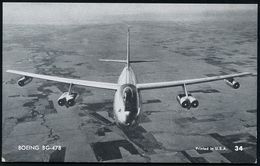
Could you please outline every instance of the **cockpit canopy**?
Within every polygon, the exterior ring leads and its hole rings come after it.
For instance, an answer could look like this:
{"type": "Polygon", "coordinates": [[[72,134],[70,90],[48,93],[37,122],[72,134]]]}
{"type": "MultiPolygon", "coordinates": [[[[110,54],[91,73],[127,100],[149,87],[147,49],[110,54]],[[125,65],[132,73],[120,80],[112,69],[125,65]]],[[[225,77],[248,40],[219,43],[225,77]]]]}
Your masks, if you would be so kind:
{"type": "Polygon", "coordinates": [[[136,88],[132,85],[127,85],[123,88],[122,93],[122,95],[125,106],[125,111],[128,111],[133,112],[137,111],[137,95],[136,88]]]}
{"type": "Polygon", "coordinates": [[[124,87],[123,94],[123,99],[125,103],[127,101],[125,100],[130,100],[134,97],[134,93],[132,89],[130,87],[126,87],[125,89],[124,87]]]}

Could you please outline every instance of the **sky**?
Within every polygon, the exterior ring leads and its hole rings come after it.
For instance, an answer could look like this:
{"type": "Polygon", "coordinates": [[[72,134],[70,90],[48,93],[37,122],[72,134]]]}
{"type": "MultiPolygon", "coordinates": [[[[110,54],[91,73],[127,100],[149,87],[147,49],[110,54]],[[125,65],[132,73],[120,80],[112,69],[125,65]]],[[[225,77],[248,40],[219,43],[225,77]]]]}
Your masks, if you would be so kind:
{"type": "Polygon", "coordinates": [[[118,18],[127,18],[132,15],[135,19],[147,19],[155,17],[166,18],[178,18],[185,15],[205,15],[205,13],[216,12],[221,13],[229,11],[241,11],[241,12],[250,10],[256,13],[257,9],[257,4],[145,4],[137,3],[139,4],[115,3],[69,3],[3,3],[3,23],[6,24],[82,24],[89,23],[97,21],[106,21],[118,18]]]}

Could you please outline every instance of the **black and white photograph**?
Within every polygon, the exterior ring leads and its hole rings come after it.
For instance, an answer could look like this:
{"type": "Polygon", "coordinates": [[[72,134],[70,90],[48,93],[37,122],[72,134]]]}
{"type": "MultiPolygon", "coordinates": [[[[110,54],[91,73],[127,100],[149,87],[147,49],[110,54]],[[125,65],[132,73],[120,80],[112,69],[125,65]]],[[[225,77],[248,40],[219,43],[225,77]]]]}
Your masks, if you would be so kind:
{"type": "Polygon", "coordinates": [[[68,162],[84,163],[95,162],[165,163],[257,163],[257,26],[258,4],[215,4],[153,3],[82,3],[4,2],[3,7],[2,43],[2,162],[68,162]]]}

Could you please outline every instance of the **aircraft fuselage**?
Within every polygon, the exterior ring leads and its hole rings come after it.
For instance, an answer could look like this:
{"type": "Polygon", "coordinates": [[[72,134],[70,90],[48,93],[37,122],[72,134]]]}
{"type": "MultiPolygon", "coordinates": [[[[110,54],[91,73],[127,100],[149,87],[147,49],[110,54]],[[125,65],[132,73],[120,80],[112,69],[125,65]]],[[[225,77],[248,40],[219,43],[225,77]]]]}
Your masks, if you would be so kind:
{"type": "Polygon", "coordinates": [[[138,120],[141,110],[141,97],[136,87],[137,81],[136,77],[133,70],[131,66],[128,67],[126,66],[121,73],[118,80],[118,84],[120,85],[115,94],[114,99],[114,108],[113,106],[114,116],[115,120],[118,125],[127,126],[132,126],[138,124],[138,120]]]}

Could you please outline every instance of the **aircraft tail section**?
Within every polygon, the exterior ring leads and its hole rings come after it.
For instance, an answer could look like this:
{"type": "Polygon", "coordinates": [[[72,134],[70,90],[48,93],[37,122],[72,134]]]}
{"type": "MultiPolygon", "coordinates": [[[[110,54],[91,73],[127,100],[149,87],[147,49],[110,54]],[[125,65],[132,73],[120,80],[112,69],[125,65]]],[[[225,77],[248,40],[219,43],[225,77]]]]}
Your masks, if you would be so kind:
{"type": "Polygon", "coordinates": [[[121,60],[107,59],[99,59],[100,61],[109,62],[110,62],[125,63],[127,66],[128,68],[130,65],[130,31],[128,26],[127,39],[127,55],[126,60],[121,60]]]}
{"type": "Polygon", "coordinates": [[[127,60],[126,58],[127,67],[131,66],[130,65],[130,29],[128,25],[127,39],[127,60]]]}
{"type": "Polygon", "coordinates": [[[122,60],[108,59],[99,59],[99,61],[110,62],[124,63],[127,63],[126,60],[122,60]]]}
{"type": "MultiPolygon", "coordinates": [[[[108,59],[99,59],[99,61],[108,62],[112,62],[123,63],[127,64],[127,60],[122,60],[108,59]]],[[[150,62],[157,62],[157,60],[133,60],[128,62],[129,64],[133,63],[137,63],[150,62]]]]}
{"type": "Polygon", "coordinates": [[[127,66],[128,67],[129,67],[131,63],[135,63],[150,62],[155,62],[158,60],[135,60],[131,61],[130,58],[130,29],[128,25],[127,38],[127,55],[126,60],[122,60],[106,59],[99,59],[100,61],[109,62],[125,63],[127,66]]]}

